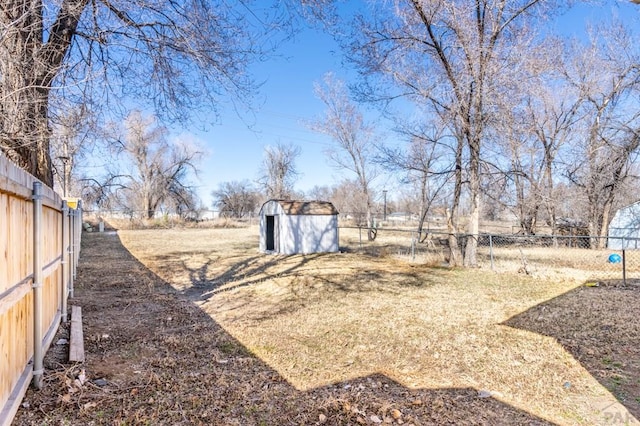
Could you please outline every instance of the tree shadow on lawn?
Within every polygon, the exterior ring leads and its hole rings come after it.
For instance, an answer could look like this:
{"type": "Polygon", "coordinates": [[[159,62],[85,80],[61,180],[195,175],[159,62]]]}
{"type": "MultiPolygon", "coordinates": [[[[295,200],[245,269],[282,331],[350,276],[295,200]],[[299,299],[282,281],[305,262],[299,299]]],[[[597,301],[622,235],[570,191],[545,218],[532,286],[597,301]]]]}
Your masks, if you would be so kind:
{"type": "Polygon", "coordinates": [[[263,281],[271,277],[268,271],[283,263],[283,258],[294,259],[285,269],[278,270],[277,274],[280,278],[293,275],[307,264],[322,255],[320,254],[286,256],[278,255],[257,255],[245,258],[226,267],[223,273],[216,275],[212,281],[208,279],[210,267],[214,266],[212,260],[197,268],[189,268],[186,263],[182,261],[182,269],[188,273],[192,286],[182,293],[192,300],[205,301],[220,291],[227,291],[252,285],[263,281]],[[238,284],[226,285],[237,281],[238,284]]]}
{"type": "MultiPolygon", "coordinates": [[[[606,388],[622,403],[633,416],[640,419],[640,285],[634,284],[622,286],[619,281],[600,281],[597,286],[582,286],[531,308],[507,320],[504,325],[533,332],[554,338],[606,388]]],[[[624,416],[618,419],[622,425],[624,416]]],[[[633,419],[628,422],[637,423],[633,419]]]]}
{"type": "Polygon", "coordinates": [[[545,425],[551,423],[491,397],[480,397],[477,390],[468,388],[428,389],[409,389],[385,376],[374,372],[367,376],[306,391],[295,389],[273,369],[251,353],[192,301],[186,298],[134,258],[123,246],[116,235],[84,234],[76,284],[75,298],[69,303],[82,306],[86,359],[84,364],[71,364],[60,358],[60,351],[49,351],[45,360],[45,388],[39,391],[29,390],[15,420],[14,425],[66,424],[279,425],[321,424],[338,425],[390,423],[401,424],[545,425]],[[85,381],[80,381],[80,371],[87,375],[85,381]]]}
{"type": "MultiPolygon", "coordinates": [[[[327,290],[341,292],[394,291],[389,287],[371,285],[371,283],[383,282],[388,271],[378,270],[368,270],[348,271],[349,279],[339,274],[326,274],[321,271],[315,272],[304,269],[308,267],[323,266],[330,262],[334,266],[342,261],[346,254],[342,253],[320,253],[301,255],[272,255],[262,254],[250,256],[231,256],[239,260],[230,262],[221,272],[216,272],[220,267],[217,263],[223,261],[222,256],[210,258],[202,264],[194,267],[189,266],[186,260],[175,261],[184,253],[168,253],[153,257],[153,262],[161,266],[166,272],[174,268],[170,273],[178,275],[188,276],[189,286],[181,290],[181,293],[192,301],[205,302],[218,293],[229,291],[257,284],[274,278],[291,280],[294,285],[310,278],[323,285],[327,290]]],[[[397,274],[396,281],[401,282],[403,287],[430,285],[429,279],[415,271],[407,270],[397,274]]],[[[361,254],[364,259],[377,259],[377,255],[361,254]]]]}

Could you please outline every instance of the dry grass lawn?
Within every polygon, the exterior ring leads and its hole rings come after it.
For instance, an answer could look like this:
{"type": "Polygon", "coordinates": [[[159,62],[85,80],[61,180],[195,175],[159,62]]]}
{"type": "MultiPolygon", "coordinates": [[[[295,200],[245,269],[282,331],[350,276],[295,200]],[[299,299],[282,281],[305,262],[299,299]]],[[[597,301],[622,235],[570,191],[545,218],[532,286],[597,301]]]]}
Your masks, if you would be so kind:
{"type": "MultiPolygon", "coordinates": [[[[626,407],[595,377],[558,338],[507,324],[510,320],[565,294],[577,291],[582,284],[579,280],[498,274],[482,270],[450,270],[411,263],[392,257],[372,257],[354,252],[303,256],[271,256],[258,253],[258,232],[256,227],[240,229],[119,230],[121,241],[136,258],[204,311],[251,352],[265,362],[296,388],[303,391],[374,374],[382,374],[410,389],[474,388],[483,396],[490,395],[506,404],[557,424],[602,424],[613,419],[635,421],[626,409],[640,404],[640,394],[632,395],[626,407]]],[[[533,321],[555,321],[548,314],[552,310],[539,309],[533,321]]]]}

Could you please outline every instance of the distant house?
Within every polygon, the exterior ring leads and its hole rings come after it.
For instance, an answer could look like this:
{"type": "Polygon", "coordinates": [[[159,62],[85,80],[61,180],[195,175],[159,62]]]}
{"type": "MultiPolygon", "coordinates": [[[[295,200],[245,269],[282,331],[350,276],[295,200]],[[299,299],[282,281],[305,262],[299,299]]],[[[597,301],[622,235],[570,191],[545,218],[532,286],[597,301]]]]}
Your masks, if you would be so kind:
{"type": "Polygon", "coordinates": [[[636,203],[620,208],[615,214],[609,226],[608,243],[607,245],[609,249],[621,250],[622,249],[640,249],[640,200],[636,203]]]}
{"type": "Polygon", "coordinates": [[[303,254],[327,252],[335,252],[339,251],[338,232],[338,212],[330,202],[322,201],[299,201],[269,200],[260,208],[260,251],[267,253],[292,254],[303,254]]]}

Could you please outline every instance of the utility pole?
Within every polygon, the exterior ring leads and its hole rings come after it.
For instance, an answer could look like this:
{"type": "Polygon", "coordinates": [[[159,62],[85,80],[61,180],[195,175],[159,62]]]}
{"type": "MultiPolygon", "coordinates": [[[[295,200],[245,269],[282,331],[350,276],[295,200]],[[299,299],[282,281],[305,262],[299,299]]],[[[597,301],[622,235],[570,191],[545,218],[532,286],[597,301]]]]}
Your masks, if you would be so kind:
{"type": "Polygon", "coordinates": [[[69,168],[72,158],[69,154],[69,137],[65,135],[60,137],[60,141],[63,149],[62,155],[57,157],[63,164],[62,188],[63,198],[66,198],[68,195],[69,181],[69,176],[70,172],[69,168]]]}
{"type": "Polygon", "coordinates": [[[387,189],[383,190],[383,197],[384,201],[383,208],[383,220],[386,221],[387,219],[387,189]]]}

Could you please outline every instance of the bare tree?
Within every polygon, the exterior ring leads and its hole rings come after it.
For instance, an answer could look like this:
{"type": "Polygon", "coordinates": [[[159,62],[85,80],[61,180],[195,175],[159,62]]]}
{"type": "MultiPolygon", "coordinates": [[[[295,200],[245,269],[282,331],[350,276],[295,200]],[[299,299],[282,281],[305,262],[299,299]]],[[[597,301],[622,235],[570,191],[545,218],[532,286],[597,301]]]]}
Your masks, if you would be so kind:
{"type": "Polygon", "coordinates": [[[193,187],[189,185],[190,174],[197,172],[197,165],[202,156],[202,152],[191,146],[179,143],[170,144],[166,137],[166,129],[158,125],[152,117],[144,117],[139,111],[133,111],[125,121],[123,137],[114,141],[112,145],[121,160],[118,164],[119,169],[112,171],[104,186],[118,189],[112,193],[119,203],[132,211],[142,211],[145,218],[153,218],[157,210],[162,206],[174,209],[178,214],[192,211],[196,206],[197,198],[193,187]]]}
{"type": "Polygon", "coordinates": [[[62,112],[53,122],[51,144],[51,151],[54,179],[54,183],[61,189],[64,196],[71,194],[78,196],[81,191],[77,183],[83,162],[87,159],[89,153],[93,150],[95,142],[100,136],[95,117],[85,104],[78,106],[70,106],[62,112]]]}
{"type": "Polygon", "coordinates": [[[263,188],[268,198],[283,199],[289,198],[293,195],[295,183],[299,176],[295,163],[301,152],[300,148],[296,146],[279,143],[274,146],[269,146],[265,147],[261,175],[259,178],[259,182],[263,188]]]}
{"type": "MultiPolygon", "coordinates": [[[[640,90],[640,52],[631,31],[618,21],[611,25],[597,29],[587,47],[574,45],[573,49],[581,53],[567,72],[568,76],[584,96],[585,119],[582,124],[582,142],[575,145],[574,162],[568,166],[567,173],[572,182],[582,189],[588,202],[588,216],[589,235],[606,237],[616,200],[632,169],[632,165],[640,150],[640,113],[637,107],[637,101],[640,90]]],[[[603,247],[605,240],[601,238],[592,243],[592,247],[603,247]]]]}
{"type": "Polygon", "coordinates": [[[418,233],[422,241],[424,225],[433,203],[444,191],[445,186],[450,182],[453,175],[452,157],[453,153],[446,141],[448,138],[437,128],[424,129],[421,125],[413,127],[403,127],[398,129],[399,133],[409,138],[408,146],[404,149],[384,146],[380,147],[380,152],[376,159],[383,167],[392,172],[402,172],[403,176],[401,180],[402,184],[411,184],[415,189],[415,195],[418,199],[418,212],[419,216],[418,233]]]}
{"type": "Polygon", "coordinates": [[[365,197],[362,191],[360,182],[354,179],[345,179],[333,187],[331,195],[329,199],[340,213],[342,218],[352,218],[358,224],[366,222],[367,216],[368,201],[365,197]]]}
{"type": "Polygon", "coordinates": [[[243,218],[254,213],[258,207],[260,196],[249,181],[238,181],[224,182],[219,185],[218,189],[213,191],[212,195],[214,199],[214,208],[218,209],[221,216],[237,218],[243,218]]]}
{"type": "MultiPolygon", "coordinates": [[[[422,106],[430,108],[437,117],[448,123],[450,132],[461,144],[459,160],[455,163],[464,166],[469,189],[471,209],[468,232],[470,236],[465,252],[464,263],[469,266],[476,266],[477,239],[479,228],[481,188],[481,157],[488,130],[499,117],[500,98],[508,93],[503,88],[516,85],[510,75],[513,65],[526,50],[526,45],[530,40],[526,26],[527,18],[544,6],[550,6],[555,3],[537,0],[495,1],[491,0],[397,0],[377,6],[370,16],[358,15],[353,26],[352,42],[348,42],[351,54],[365,76],[375,79],[382,77],[382,84],[371,83],[374,90],[368,90],[367,97],[374,100],[389,100],[399,96],[411,99],[422,106]],[[389,94],[380,95],[378,88],[386,83],[399,89],[389,94]]],[[[452,204],[454,211],[458,207],[455,200],[452,204]]]]}
{"type": "MultiPolygon", "coordinates": [[[[538,93],[538,99],[533,99],[527,103],[527,110],[540,154],[536,168],[530,176],[537,195],[533,199],[534,204],[546,210],[548,224],[551,228],[552,234],[555,235],[557,216],[556,212],[557,198],[555,192],[556,169],[558,164],[558,156],[561,150],[569,143],[573,141],[573,132],[577,123],[581,119],[580,108],[582,101],[577,93],[569,91],[567,87],[563,90],[557,88],[541,87],[538,93]]],[[[535,228],[531,225],[528,231],[535,232],[535,228]]],[[[533,213],[530,217],[536,217],[533,213]]]]}
{"type": "Polygon", "coordinates": [[[551,68],[544,68],[548,72],[543,72],[538,67],[535,71],[540,78],[528,77],[529,87],[524,87],[522,101],[513,107],[511,111],[505,111],[502,117],[502,123],[495,137],[497,144],[496,148],[505,158],[504,164],[494,163],[495,168],[504,178],[498,186],[512,191],[511,206],[519,221],[520,231],[525,234],[536,234],[541,218],[545,219],[555,235],[557,195],[555,189],[556,182],[559,178],[559,156],[563,151],[567,151],[575,140],[574,133],[579,121],[583,118],[581,107],[583,100],[578,92],[568,85],[565,79],[554,78],[551,68]]]}
{"type": "MultiPolygon", "coordinates": [[[[342,170],[348,170],[354,173],[363,197],[366,201],[366,217],[367,227],[371,230],[373,226],[371,185],[377,174],[377,168],[373,162],[375,146],[373,128],[365,123],[363,116],[349,98],[344,83],[330,73],[324,75],[323,84],[316,83],[314,87],[316,95],[327,106],[323,117],[310,124],[311,128],[332,138],[336,145],[336,149],[331,149],[326,152],[335,166],[342,170]]],[[[369,232],[369,237],[374,239],[375,233],[369,232]]]]}
{"type": "Polygon", "coordinates": [[[250,60],[259,59],[273,39],[261,36],[276,29],[288,18],[281,8],[252,8],[249,3],[198,0],[159,2],[148,0],[69,0],[47,1],[15,0],[0,3],[0,149],[10,158],[49,185],[54,184],[49,147],[51,112],[60,108],[62,99],[68,104],[92,103],[93,107],[111,105],[113,101],[125,98],[148,99],[158,112],[173,118],[181,118],[203,105],[202,100],[208,100],[207,105],[215,108],[215,100],[224,93],[247,96],[255,86],[245,71],[250,60]]]}
{"type": "Polygon", "coordinates": [[[305,198],[315,200],[321,200],[323,201],[330,200],[332,195],[332,189],[328,186],[318,186],[316,185],[305,194],[305,198]]]}

